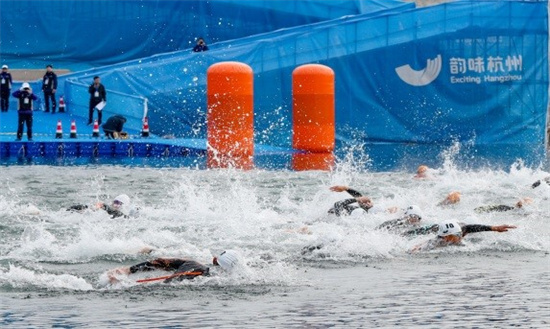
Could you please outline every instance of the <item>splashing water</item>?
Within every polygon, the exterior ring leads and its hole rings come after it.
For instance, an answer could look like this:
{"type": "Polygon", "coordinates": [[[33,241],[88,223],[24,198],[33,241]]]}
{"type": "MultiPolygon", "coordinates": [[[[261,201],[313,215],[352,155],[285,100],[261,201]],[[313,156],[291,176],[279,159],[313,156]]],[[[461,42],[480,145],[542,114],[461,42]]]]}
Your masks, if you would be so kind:
{"type": "MultiPolygon", "coordinates": [[[[175,288],[197,293],[197,288],[210,302],[221,297],[208,297],[210,292],[232,299],[261,295],[272,300],[279,298],[272,290],[294,291],[335,289],[335,296],[348,293],[344,288],[328,288],[323,284],[325,275],[357,273],[361,267],[381,272],[380,268],[391,268],[384,277],[389,280],[400,275],[407,277],[407,262],[424,274],[419,264],[432,270],[446,272],[450,261],[457,258],[467,263],[488,253],[518,260],[526,253],[536,255],[550,252],[550,230],[548,223],[550,186],[543,184],[535,189],[530,188],[533,182],[550,175],[546,170],[528,168],[518,161],[507,171],[484,168],[477,170],[459,170],[453,161],[461,146],[455,144],[442,155],[445,159],[442,168],[430,168],[428,179],[414,179],[411,172],[371,172],[364,170],[370,159],[353,148],[333,172],[254,171],[131,168],[112,166],[60,168],[43,166],[5,167],[2,182],[7,188],[0,191],[0,289],[18,294],[45,290],[60,294],[64,291],[117,292],[127,297],[137,292],[144,300],[153,290],[135,282],[137,277],[124,277],[116,284],[110,284],[106,274],[108,270],[137,263],[156,257],[186,257],[209,265],[214,256],[226,249],[236,249],[243,257],[243,268],[230,275],[213,266],[211,276],[165,285],[163,297],[175,288]],[[331,185],[348,185],[371,197],[382,208],[396,207],[402,209],[414,203],[423,210],[426,224],[452,220],[489,225],[508,224],[519,227],[506,233],[490,232],[468,235],[463,247],[451,247],[414,256],[408,253],[411,248],[429,238],[425,236],[410,238],[375,229],[382,222],[399,217],[400,213],[353,214],[339,219],[326,213],[333,203],[349,197],[346,193],[330,192],[331,185]],[[103,211],[68,212],[65,208],[74,204],[94,204],[99,201],[109,202],[120,193],[128,194],[139,211],[138,217],[112,219],[103,211]],[[474,207],[491,204],[514,205],[517,200],[528,197],[534,200],[522,209],[501,213],[475,213],[474,207]],[[461,191],[461,202],[448,208],[436,205],[451,191],[461,191]],[[138,252],[147,247],[154,251],[144,256],[138,252]]],[[[378,278],[370,277],[363,285],[378,278]]]]}

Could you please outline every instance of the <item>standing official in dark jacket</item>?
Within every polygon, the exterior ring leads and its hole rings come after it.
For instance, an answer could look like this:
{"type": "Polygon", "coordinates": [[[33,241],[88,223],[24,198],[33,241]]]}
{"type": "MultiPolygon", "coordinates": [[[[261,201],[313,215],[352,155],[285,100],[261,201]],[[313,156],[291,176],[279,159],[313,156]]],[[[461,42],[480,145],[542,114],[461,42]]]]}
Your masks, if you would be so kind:
{"type": "Polygon", "coordinates": [[[203,38],[198,38],[198,39],[195,46],[193,48],[193,52],[200,52],[209,50],[209,49],[205,42],[203,38]]]}
{"type": "Polygon", "coordinates": [[[55,95],[57,88],[57,75],[53,71],[53,66],[50,64],[45,67],[47,71],[43,77],[43,81],[42,88],[44,94],[45,102],[45,112],[50,112],[50,99],[52,103],[52,113],[56,112],[57,103],[56,102],[55,95]]]}
{"type": "MultiPolygon", "coordinates": [[[[89,88],[90,97],[89,108],[89,120],[88,125],[93,125],[93,113],[96,106],[102,102],[106,102],[106,92],[105,88],[101,83],[100,77],[96,76],[94,78],[94,82],[89,88]]],[[[102,121],[102,108],[98,110],[98,124],[101,125],[102,121]]]]}
{"type": "Polygon", "coordinates": [[[26,123],[27,127],[27,136],[29,141],[32,141],[32,130],[33,108],[33,101],[39,99],[33,93],[28,83],[23,83],[21,89],[13,93],[12,96],[18,99],[18,120],[17,141],[20,141],[22,137],[24,124],[26,123]]]}
{"type": "Polygon", "coordinates": [[[2,69],[0,76],[0,104],[1,112],[7,112],[9,107],[9,98],[12,85],[12,77],[8,70],[8,66],[3,64],[2,69]]]}
{"type": "Polygon", "coordinates": [[[108,118],[106,122],[102,127],[104,131],[107,138],[112,139],[118,139],[123,129],[123,125],[127,120],[124,116],[120,115],[115,115],[113,116],[108,118]]]}

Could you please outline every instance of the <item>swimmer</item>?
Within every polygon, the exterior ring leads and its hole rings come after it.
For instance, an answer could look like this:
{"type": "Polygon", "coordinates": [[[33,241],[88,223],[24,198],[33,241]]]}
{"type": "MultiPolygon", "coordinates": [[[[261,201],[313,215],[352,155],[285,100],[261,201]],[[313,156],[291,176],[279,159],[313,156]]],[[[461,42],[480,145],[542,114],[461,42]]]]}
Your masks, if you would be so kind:
{"type": "Polygon", "coordinates": [[[136,209],[131,208],[131,202],[129,196],[125,194],[121,194],[114,199],[110,205],[105,203],[100,202],[91,207],[82,204],[74,205],[68,208],[67,211],[76,211],[81,212],[87,209],[97,210],[102,209],[106,211],[112,218],[124,217],[125,218],[136,215],[136,209]]]}
{"type": "Polygon", "coordinates": [[[456,222],[445,222],[438,225],[437,237],[414,247],[410,252],[426,251],[441,247],[456,245],[462,245],[462,240],[467,234],[490,231],[499,232],[506,232],[510,229],[515,229],[517,226],[505,225],[491,226],[487,225],[473,224],[462,225],[456,222]]]}
{"type": "Polygon", "coordinates": [[[420,223],[424,215],[421,210],[417,205],[410,205],[405,211],[403,217],[396,219],[387,221],[383,223],[376,227],[376,229],[384,229],[393,232],[398,232],[405,235],[413,235],[412,231],[409,231],[411,228],[420,229],[420,223]]]}
{"type": "MultiPolygon", "coordinates": [[[[178,258],[159,258],[141,263],[128,267],[123,267],[111,270],[107,274],[110,284],[118,283],[117,275],[128,275],[139,272],[144,272],[158,270],[172,272],[174,273],[162,282],[167,283],[176,280],[192,279],[198,276],[210,276],[209,267],[193,260],[178,258]]],[[[219,266],[226,271],[230,271],[241,261],[238,253],[232,250],[226,250],[212,260],[212,265],[219,266]]]]}
{"type": "Polygon", "coordinates": [[[336,216],[349,215],[356,209],[362,209],[367,212],[371,209],[374,205],[372,201],[369,197],[364,196],[359,192],[346,186],[340,186],[338,185],[330,187],[330,190],[336,192],[346,192],[350,194],[353,198],[351,198],[336,202],[332,208],[328,210],[328,213],[336,215],[336,216]]]}
{"type": "Polygon", "coordinates": [[[536,188],[542,184],[540,183],[547,183],[545,184],[550,185],[550,176],[546,177],[544,179],[538,180],[531,185],[533,186],[531,186],[533,189],[536,188]]]}
{"type": "Polygon", "coordinates": [[[513,206],[503,205],[491,205],[478,207],[473,210],[478,213],[495,212],[503,212],[518,209],[520,209],[524,207],[524,205],[531,204],[533,199],[529,198],[525,198],[520,200],[513,206]]]}
{"type": "Polygon", "coordinates": [[[437,204],[439,206],[447,206],[456,204],[460,202],[461,198],[461,193],[457,191],[453,191],[448,194],[445,199],[444,199],[437,204]]]}
{"type": "Polygon", "coordinates": [[[412,178],[420,179],[424,179],[429,178],[427,172],[429,168],[428,166],[424,165],[420,165],[417,169],[417,174],[412,178]]]}

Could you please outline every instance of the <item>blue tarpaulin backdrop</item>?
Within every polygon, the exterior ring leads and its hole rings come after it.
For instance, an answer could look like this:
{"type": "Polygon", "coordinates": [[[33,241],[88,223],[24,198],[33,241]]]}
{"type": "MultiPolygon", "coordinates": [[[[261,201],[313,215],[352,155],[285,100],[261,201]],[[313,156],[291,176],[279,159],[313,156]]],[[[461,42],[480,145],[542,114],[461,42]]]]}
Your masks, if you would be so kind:
{"type": "Polygon", "coordinates": [[[195,45],[196,38],[204,37],[208,44],[294,26],[309,24],[349,15],[353,15],[391,8],[410,8],[414,4],[393,0],[335,0],[293,1],[266,0],[118,0],[0,0],[0,37],[1,61],[15,68],[42,68],[50,62],[58,67],[76,70],[107,65],[167,52],[189,49],[195,45]]]}

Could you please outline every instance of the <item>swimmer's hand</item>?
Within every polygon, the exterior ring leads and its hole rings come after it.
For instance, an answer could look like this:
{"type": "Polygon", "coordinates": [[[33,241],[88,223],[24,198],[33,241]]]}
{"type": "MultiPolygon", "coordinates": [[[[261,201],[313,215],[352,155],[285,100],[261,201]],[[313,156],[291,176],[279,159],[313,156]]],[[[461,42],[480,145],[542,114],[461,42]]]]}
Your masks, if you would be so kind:
{"type": "Polygon", "coordinates": [[[335,185],[337,186],[333,186],[329,188],[331,191],[338,192],[344,192],[348,190],[349,188],[349,187],[341,185],[335,185]]]}
{"type": "Polygon", "coordinates": [[[118,268],[110,270],[107,272],[107,276],[110,284],[114,284],[119,282],[119,280],[117,277],[117,275],[129,275],[130,273],[130,268],[128,267],[120,267],[122,268],[118,268]]]}
{"type": "Polygon", "coordinates": [[[154,251],[154,248],[150,247],[144,247],[137,253],[142,254],[149,254],[154,251]]]}
{"type": "Polygon", "coordinates": [[[94,205],[94,209],[99,210],[97,209],[101,209],[105,207],[105,204],[103,202],[99,202],[94,205]]]}
{"type": "Polygon", "coordinates": [[[510,229],[514,229],[518,227],[510,225],[500,225],[498,226],[492,226],[491,229],[492,231],[499,232],[506,232],[510,229]]]}

